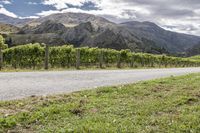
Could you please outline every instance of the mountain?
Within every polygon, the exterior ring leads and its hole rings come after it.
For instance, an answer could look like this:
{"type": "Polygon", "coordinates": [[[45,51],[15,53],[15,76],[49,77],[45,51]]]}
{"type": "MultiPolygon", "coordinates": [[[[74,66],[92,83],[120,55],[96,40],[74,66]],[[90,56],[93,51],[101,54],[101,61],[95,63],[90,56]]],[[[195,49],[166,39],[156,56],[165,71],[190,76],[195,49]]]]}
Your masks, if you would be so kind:
{"type": "Polygon", "coordinates": [[[39,25],[34,27],[35,26],[26,25],[20,29],[21,30],[17,33],[20,34],[36,34],[51,33],[57,33],[65,30],[66,28],[63,24],[59,23],[56,23],[50,20],[48,20],[44,22],[39,25]]]}
{"type": "Polygon", "coordinates": [[[136,35],[136,36],[140,38],[145,38],[153,41],[158,45],[167,48],[169,51],[174,52],[181,52],[185,51],[189,48],[193,47],[195,45],[200,41],[200,37],[195,36],[191,35],[183,34],[169,31],[165,30],[153,23],[149,22],[141,22],[131,21],[133,22],[128,22],[120,24],[121,26],[125,27],[132,33],[136,35]]]}
{"type": "Polygon", "coordinates": [[[200,41],[199,43],[191,48],[189,48],[186,52],[186,56],[191,56],[200,55],[200,41]]]}
{"type": "Polygon", "coordinates": [[[0,14],[0,21],[1,23],[10,24],[15,26],[19,26],[19,27],[23,26],[30,21],[34,20],[32,19],[24,19],[14,18],[9,16],[3,15],[5,14],[0,14]]]}
{"type": "MultiPolygon", "coordinates": [[[[101,17],[88,14],[80,13],[62,13],[58,14],[54,14],[36,19],[20,20],[13,18],[12,21],[13,24],[23,26],[17,34],[13,34],[7,37],[11,40],[9,46],[27,43],[38,42],[43,42],[52,45],[60,45],[69,43],[73,44],[77,47],[85,46],[94,47],[108,48],[121,49],[130,49],[136,52],[144,52],[160,54],[163,53],[180,53],[185,52],[196,45],[200,42],[200,37],[196,36],[178,33],[165,30],[157,25],[151,22],[139,22],[135,21],[118,24],[111,22],[106,19],[101,17]]],[[[8,20],[3,20],[11,23],[10,19],[8,20]]]]}
{"type": "Polygon", "coordinates": [[[82,23],[74,27],[65,27],[63,24],[54,22],[50,20],[48,20],[36,26],[25,25],[27,26],[22,27],[18,34],[14,34],[10,35],[10,37],[12,41],[12,45],[30,43],[38,42],[41,43],[46,42],[44,43],[55,45],[59,45],[68,43],[73,44],[77,47],[85,46],[96,47],[108,48],[119,49],[127,49],[129,48],[126,43],[122,35],[114,33],[113,31],[107,28],[108,29],[102,30],[97,30],[95,26],[90,22],[82,23]]]}
{"type": "Polygon", "coordinates": [[[81,13],[57,13],[59,14],[54,14],[44,17],[40,17],[42,18],[35,19],[30,22],[29,21],[29,25],[34,26],[39,25],[44,22],[48,20],[53,21],[51,22],[61,23],[67,27],[73,27],[78,25],[82,23],[91,22],[94,27],[94,28],[98,29],[100,27],[108,27],[114,25],[112,24],[116,25],[115,24],[109,21],[104,18],[89,14],[81,13]]]}
{"type": "Polygon", "coordinates": [[[9,24],[0,23],[0,33],[4,34],[7,33],[16,33],[21,29],[17,27],[9,24]]]}

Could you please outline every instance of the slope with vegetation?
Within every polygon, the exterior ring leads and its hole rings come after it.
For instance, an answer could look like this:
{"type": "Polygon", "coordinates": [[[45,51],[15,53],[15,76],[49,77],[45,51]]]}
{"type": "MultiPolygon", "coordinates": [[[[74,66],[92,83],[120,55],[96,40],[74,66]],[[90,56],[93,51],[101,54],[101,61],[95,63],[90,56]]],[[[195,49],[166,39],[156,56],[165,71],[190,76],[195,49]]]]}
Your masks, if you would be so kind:
{"type": "Polygon", "coordinates": [[[13,26],[21,27],[25,25],[25,24],[30,22],[31,21],[33,20],[31,19],[23,19],[15,18],[8,16],[4,14],[1,14],[0,12],[0,22],[6,24],[15,25],[13,26]]]}
{"type": "Polygon", "coordinates": [[[121,24],[123,26],[127,28],[134,34],[140,38],[145,38],[151,40],[158,46],[166,48],[169,52],[174,53],[180,52],[184,52],[188,49],[192,47],[200,42],[200,37],[191,35],[183,34],[169,31],[165,30],[157,25],[151,22],[141,22],[134,21],[130,22],[126,22],[121,24]]]}
{"type": "Polygon", "coordinates": [[[200,41],[198,44],[189,49],[188,49],[186,53],[187,53],[187,57],[188,56],[200,55],[200,41]]]}
{"type": "Polygon", "coordinates": [[[17,27],[9,24],[0,23],[0,34],[4,34],[13,33],[17,33],[18,32],[20,28],[17,27]]]}

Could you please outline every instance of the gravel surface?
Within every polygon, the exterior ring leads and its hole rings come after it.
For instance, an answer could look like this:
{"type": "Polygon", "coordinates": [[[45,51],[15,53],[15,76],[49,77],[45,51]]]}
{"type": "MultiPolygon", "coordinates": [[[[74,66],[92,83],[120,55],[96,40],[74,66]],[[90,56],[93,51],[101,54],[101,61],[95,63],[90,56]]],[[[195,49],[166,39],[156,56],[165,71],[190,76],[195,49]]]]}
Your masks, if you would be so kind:
{"type": "Polygon", "coordinates": [[[68,93],[82,90],[86,89],[90,89],[102,86],[121,85],[121,84],[134,83],[140,81],[172,76],[184,75],[184,74],[200,72],[200,68],[174,68],[172,69],[152,69],[130,70],[99,70],[87,71],[89,70],[81,71],[71,71],[37,72],[18,72],[0,73],[0,100],[8,100],[19,99],[35,95],[38,96],[56,94],[68,93]]]}

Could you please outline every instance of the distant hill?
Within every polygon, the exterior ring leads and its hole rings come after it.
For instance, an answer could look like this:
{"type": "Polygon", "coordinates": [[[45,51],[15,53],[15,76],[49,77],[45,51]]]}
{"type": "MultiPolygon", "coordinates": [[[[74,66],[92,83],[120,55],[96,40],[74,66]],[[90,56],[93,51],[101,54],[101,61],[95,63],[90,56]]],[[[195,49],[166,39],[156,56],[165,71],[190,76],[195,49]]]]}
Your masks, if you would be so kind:
{"type": "Polygon", "coordinates": [[[61,23],[67,27],[73,27],[78,25],[82,23],[91,22],[94,27],[95,28],[102,27],[106,27],[106,28],[110,26],[115,25],[115,24],[111,22],[104,18],[89,14],[81,13],[57,13],[59,14],[54,14],[44,17],[40,17],[42,18],[35,19],[29,22],[29,25],[33,26],[38,25],[45,22],[49,20],[53,21],[51,22],[61,23]]]}
{"type": "Polygon", "coordinates": [[[100,29],[100,26],[97,30],[91,22],[82,23],[74,27],[65,27],[63,24],[54,22],[49,20],[48,20],[36,26],[25,25],[17,34],[11,36],[13,45],[14,44],[22,44],[30,42],[44,42],[48,44],[57,45],[65,44],[68,43],[73,44],[77,47],[85,46],[96,47],[108,48],[121,49],[127,49],[129,48],[126,43],[123,37],[119,34],[115,33],[111,30],[107,28],[100,29]],[[41,39],[41,37],[44,37],[44,40],[41,39]],[[48,37],[49,39],[45,38],[48,37]]]}
{"type": "Polygon", "coordinates": [[[12,33],[16,33],[21,29],[17,27],[9,24],[0,23],[0,33],[7,33],[5,34],[12,33]]]}
{"type": "Polygon", "coordinates": [[[110,48],[119,49],[130,49],[136,52],[144,52],[160,54],[161,53],[181,53],[185,52],[190,49],[196,45],[200,42],[200,37],[191,35],[183,34],[178,33],[165,30],[157,25],[153,23],[149,22],[139,22],[135,21],[118,24],[111,22],[106,19],[101,17],[88,14],[80,13],[61,13],[47,16],[36,19],[27,19],[23,20],[4,16],[4,19],[0,19],[0,22],[5,21],[3,22],[11,23],[18,26],[23,26],[17,34],[13,34],[8,37],[13,42],[9,45],[15,45],[27,43],[32,42],[42,42],[53,45],[60,45],[70,43],[74,44],[77,47],[85,46],[94,47],[110,48]]]}
{"type": "Polygon", "coordinates": [[[21,30],[17,33],[20,34],[36,34],[51,33],[56,33],[60,31],[65,31],[66,29],[66,28],[63,24],[59,23],[56,23],[50,20],[48,20],[44,22],[39,25],[35,26],[26,25],[20,29],[21,30]]]}
{"type": "Polygon", "coordinates": [[[169,31],[165,30],[153,23],[149,22],[139,22],[134,21],[130,22],[122,23],[121,26],[127,27],[128,30],[135,35],[140,38],[145,38],[153,41],[158,45],[167,48],[169,51],[174,52],[181,52],[185,51],[189,48],[193,47],[195,45],[200,41],[200,37],[191,35],[183,34],[169,31]]]}
{"type": "Polygon", "coordinates": [[[3,15],[5,14],[0,14],[0,21],[1,23],[10,24],[15,26],[19,26],[19,27],[23,26],[30,21],[34,20],[32,19],[24,19],[14,18],[9,16],[3,15]]]}
{"type": "Polygon", "coordinates": [[[189,56],[191,56],[200,55],[200,42],[196,45],[195,45],[191,48],[190,48],[186,51],[186,55],[189,56]]]}

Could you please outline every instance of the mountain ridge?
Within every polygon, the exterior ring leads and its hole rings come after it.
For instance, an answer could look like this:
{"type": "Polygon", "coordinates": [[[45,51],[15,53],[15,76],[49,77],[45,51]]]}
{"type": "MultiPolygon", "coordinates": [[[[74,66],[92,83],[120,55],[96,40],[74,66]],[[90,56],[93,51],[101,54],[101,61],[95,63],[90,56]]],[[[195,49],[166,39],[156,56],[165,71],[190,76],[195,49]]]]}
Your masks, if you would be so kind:
{"type": "MultiPolygon", "coordinates": [[[[24,44],[22,43],[41,42],[43,38],[37,39],[39,35],[47,37],[43,40],[48,40],[48,37],[52,39],[54,38],[60,40],[59,42],[60,44],[56,43],[56,40],[52,40],[50,44],[60,45],[68,43],[71,43],[78,47],[84,46],[95,47],[99,47],[119,49],[130,49],[136,52],[145,52],[162,53],[162,51],[173,53],[180,53],[185,52],[189,49],[196,45],[200,43],[200,37],[186,34],[178,33],[166,30],[160,27],[154,23],[146,21],[142,22],[135,21],[131,21],[118,24],[110,21],[104,18],[93,15],[81,13],[61,13],[57,14],[54,14],[36,19],[28,19],[21,21],[23,22],[17,21],[13,24],[23,26],[18,34],[8,37],[14,40],[12,45],[24,44]],[[32,39],[28,41],[27,36],[32,39]],[[20,37],[21,41],[16,41],[20,37]]],[[[49,41],[47,42],[44,43],[49,43],[49,41]]]]}
{"type": "Polygon", "coordinates": [[[17,27],[10,24],[1,23],[0,21],[0,33],[4,34],[9,33],[16,33],[21,29],[17,27]]]}

